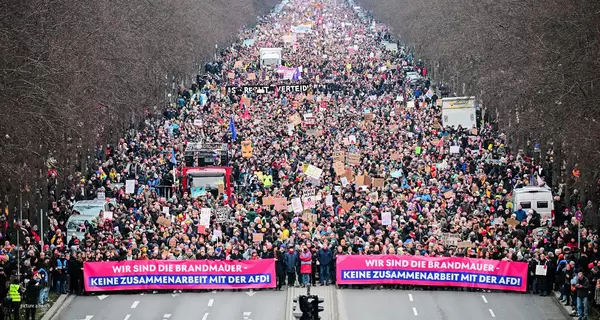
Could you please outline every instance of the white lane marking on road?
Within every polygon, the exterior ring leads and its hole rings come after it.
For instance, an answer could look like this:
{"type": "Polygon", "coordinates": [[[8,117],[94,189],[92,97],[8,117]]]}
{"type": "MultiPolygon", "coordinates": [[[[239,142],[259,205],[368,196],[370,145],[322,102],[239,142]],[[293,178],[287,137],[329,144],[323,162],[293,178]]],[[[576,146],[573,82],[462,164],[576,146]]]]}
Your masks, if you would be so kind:
{"type": "Polygon", "coordinates": [[[484,295],[481,296],[483,300],[487,305],[488,301],[484,295]]]}
{"type": "Polygon", "coordinates": [[[202,320],[206,320],[208,317],[209,313],[205,313],[202,319],[202,320]]]}
{"type": "Polygon", "coordinates": [[[415,316],[418,316],[418,313],[416,307],[412,307],[413,312],[415,316]]]}
{"type": "Polygon", "coordinates": [[[124,319],[125,320],[130,320],[128,319],[132,316],[129,314],[128,313],[124,319]]]}
{"type": "Polygon", "coordinates": [[[95,316],[93,315],[86,315],[85,319],[81,319],[84,320],[90,320],[95,316]]]}
{"type": "Polygon", "coordinates": [[[102,295],[98,296],[99,300],[102,300],[108,297],[108,295],[102,295]]]}
{"type": "Polygon", "coordinates": [[[496,316],[492,309],[489,309],[490,315],[495,318],[496,316]]]}
{"type": "Polygon", "coordinates": [[[214,299],[210,299],[208,302],[208,307],[212,307],[214,302],[214,299]]]}
{"type": "Polygon", "coordinates": [[[251,314],[251,312],[243,312],[243,316],[245,320],[248,320],[251,314]]]}
{"type": "Polygon", "coordinates": [[[414,301],[413,296],[412,294],[408,294],[409,299],[412,303],[414,301]]]}
{"type": "Polygon", "coordinates": [[[132,305],[131,304],[131,308],[136,308],[138,306],[139,302],[140,301],[134,301],[132,305]]]}
{"type": "Polygon", "coordinates": [[[247,295],[251,297],[252,296],[256,294],[256,292],[255,292],[251,289],[247,292],[246,293],[247,295]]]}
{"type": "Polygon", "coordinates": [[[170,318],[171,316],[171,314],[164,314],[164,316],[162,317],[166,318],[170,318]]]}

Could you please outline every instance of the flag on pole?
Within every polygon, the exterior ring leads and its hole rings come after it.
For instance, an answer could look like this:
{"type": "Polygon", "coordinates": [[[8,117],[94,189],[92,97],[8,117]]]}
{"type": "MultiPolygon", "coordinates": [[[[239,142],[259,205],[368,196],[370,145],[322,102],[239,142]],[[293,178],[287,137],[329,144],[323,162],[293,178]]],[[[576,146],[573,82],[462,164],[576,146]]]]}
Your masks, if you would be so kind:
{"type": "Polygon", "coordinates": [[[171,155],[171,157],[170,162],[175,165],[177,165],[176,155],[174,149],[175,148],[172,148],[171,155]]]}
{"type": "Polygon", "coordinates": [[[232,141],[236,139],[237,137],[237,135],[235,125],[233,118],[234,117],[230,117],[229,129],[230,129],[232,136],[232,141]]]}

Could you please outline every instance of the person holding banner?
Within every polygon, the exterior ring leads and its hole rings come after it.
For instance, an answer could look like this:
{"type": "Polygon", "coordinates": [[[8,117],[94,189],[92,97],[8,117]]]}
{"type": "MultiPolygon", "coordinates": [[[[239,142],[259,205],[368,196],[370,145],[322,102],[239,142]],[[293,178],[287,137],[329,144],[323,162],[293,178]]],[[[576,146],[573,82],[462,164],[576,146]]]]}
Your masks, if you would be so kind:
{"type": "Polygon", "coordinates": [[[300,265],[300,272],[302,276],[300,283],[302,287],[308,286],[311,284],[312,262],[313,261],[311,252],[304,243],[301,248],[301,251],[299,255],[300,265]]]}
{"type": "Polygon", "coordinates": [[[286,268],[287,278],[287,283],[288,287],[294,286],[296,281],[297,266],[299,263],[299,259],[298,254],[294,251],[293,247],[289,247],[287,251],[284,256],[284,263],[286,268]]]}

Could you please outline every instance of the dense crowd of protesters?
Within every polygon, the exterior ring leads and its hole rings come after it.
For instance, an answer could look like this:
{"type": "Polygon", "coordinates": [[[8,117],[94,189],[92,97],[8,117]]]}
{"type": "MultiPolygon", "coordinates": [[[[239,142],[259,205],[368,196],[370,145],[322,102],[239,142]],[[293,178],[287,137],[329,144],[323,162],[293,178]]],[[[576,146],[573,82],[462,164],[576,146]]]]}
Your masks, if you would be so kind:
{"type": "MultiPolygon", "coordinates": [[[[162,117],[147,117],[143,131],[132,131],[114,145],[98,147],[95,173],[72,177],[73,187],[50,194],[56,206],[49,214],[50,226],[47,234],[39,234],[36,227],[22,222],[23,245],[19,253],[15,244],[7,241],[2,249],[6,273],[0,273],[0,283],[13,283],[13,279],[31,279],[26,292],[36,292],[26,303],[45,302],[49,287],[60,293],[83,293],[83,262],[145,259],[244,259],[275,258],[279,290],[285,285],[334,284],[336,256],[384,254],[469,257],[529,262],[528,291],[545,295],[554,290],[561,292],[561,300],[573,306],[579,304],[583,316],[595,293],[600,265],[597,234],[583,228],[579,247],[575,211],[592,208],[562,207],[563,199],[556,198],[557,216],[549,229],[536,211],[512,208],[511,191],[532,183],[545,184],[546,176],[531,161],[507,148],[507,138],[484,121],[479,128],[442,128],[441,111],[425,65],[400,45],[398,52],[387,50],[380,42],[392,39],[386,26],[358,17],[348,3],[337,1],[292,0],[282,11],[261,19],[256,27],[242,31],[239,42],[221,52],[218,58],[189,90],[181,88],[176,102],[167,107],[162,117]],[[175,172],[184,165],[183,154],[187,143],[200,141],[228,143],[236,193],[230,198],[210,193],[193,198],[175,172]],[[100,218],[81,227],[86,231],[83,240],[66,233],[66,222],[76,201],[96,198],[99,189],[116,202],[111,219],[100,218]],[[258,50],[264,47],[282,47],[284,65],[297,69],[292,79],[282,80],[276,69],[260,68],[257,58],[258,50]],[[225,88],[255,85],[324,84],[312,91],[241,95],[225,88]],[[232,219],[224,223],[211,222],[211,227],[199,233],[200,208],[226,206],[232,207],[232,219]],[[359,162],[344,165],[344,173],[334,170],[334,152],[359,153],[359,162]],[[306,205],[301,213],[288,208],[291,200],[313,189],[315,203],[306,205]],[[466,249],[444,244],[442,233],[454,233],[474,245],[466,249]],[[267,197],[286,198],[284,211],[262,203],[267,197]],[[383,185],[358,186],[357,177],[383,178],[383,185]],[[324,170],[318,179],[310,178],[302,170],[309,164],[324,170]],[[310,124],[291,124],[290,119],[296,114],[315,118],[310,124]],[[252,157],[242,157],[241,141],[252,141],[252,157]],[[290,27],[310,23],[311,32],[290,34],[290,27]],[[121,185],[131,178],[136,180],[135,192],[129,195],[121,185]],[[416,83],[406,80],[405,71],[417,71],[422,79],[416,83]],[[536,265],[546,265],[546,276],[535,275],[536,265]],[[383,225],[383,213],[391,213],[392,224],[383,225]],[[170,186],[182,192],[166,193],[161,186],[170,186]],[[460,153],[450,153],[450,146],[460,146],[460,153]],[[252,240],[255,233],[263,233],[262,241],[252,240]],[[172,222],[168,225],[157,223],[161,217],[172,222]],[[40,237],[46,237],[44,248],[39,247],[40,237]],[[508,225],[507,220],[517,219],[518,225],[508,225]],[[252,45],[245,44],[244,39],[255,39],[252,45]],[[195,119],[202,119],[202,126],[193,124],[195,119]]],[[[0,287],[0,297],[11,297],[16,304],[17,295],[8,287],[0,287]]]]}

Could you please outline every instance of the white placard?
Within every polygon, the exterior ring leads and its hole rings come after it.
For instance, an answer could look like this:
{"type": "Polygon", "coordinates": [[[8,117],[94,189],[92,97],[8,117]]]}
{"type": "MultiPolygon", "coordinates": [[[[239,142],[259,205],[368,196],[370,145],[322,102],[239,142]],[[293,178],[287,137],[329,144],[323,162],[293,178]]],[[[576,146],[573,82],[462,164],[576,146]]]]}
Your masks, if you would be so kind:
{"type": "Polygon", "coordinates": [[[341,182],[342,182],[342,186],[345,187],[348,185],[348,179],[344,176],[340,178],[341,182]]]}
{"type": "Polygon", "coordinates": [[[97,199],[100,200],[104,200],[106,199],[105,194],[105,192],[98,192],[97,195],[97,199]]]}
{"type": "Polygon", "coordinates": [[[460,153],[460,147],[458,146],[450,146],[450,153],[455,154],[460,153]]]}
{"type": "Polygon", "coordinates": [[[211,208],[202,208],[201,211],[200,220],[199,224],[204,226],[207,227],[210,225],[211,208]]]}
{"type": "Polygon", "coordinates": [[[292,206],[294,213],[300,213],[303,211],[302,202],[300,198],[293,198],[291,201],[292,206]]]}
{"type": "Polygon", "coordinates": [[[327,195],[326,198],[326,205],[329,206],[333,206],[333,196],[331,195],[327,195]]]}
{"type": "Polygon", "coordinates": [[[537,276],[546,276],[547,274],[547,269],[545,265],[536,265],[535,274],[537,276]]]}
{"type": "Polygon", "coordinates": [[[321,174],[323,170],[319,168],[312,165],[309,165],[304,173],[308,176],[315,179],[319,179],[321,174]]]}
{"type": "Polygon", "coordinates": [[[392,224],[392,221],[391,212],[382,212],[382,225],[387,226],[388,226],[392,224]]]}
{"type": "Polygon", "coordinates": [[[203,126],[203,122],[202,119],[195,119],[193,123],[195,127],[196,126],[203,126]]]}
{"type": "Polygon", "coordinates": [[[104,218],[109,220],[113,220],[113,212],[111,211],[105,211],[104,214],[104,218]]]}
{"type": "Polygon", "coordinates": [[[356,144],[357,140],[356,142],[356,136],[354,135],[350,135],[348,138],[349,143],[352,144],[356,144]]]}
{"type": "Polygon", "coordinates": [[[167,217],[170,213],[170,208],[167,206],[163,206],[162,209],[162,213],[164,213],[167,217]]]}
{"type": "Polygon", "coordinates": [[[125,192],[128,194],[132,194],[135,193],[135,180],[131,179],[133,180],[126,180],[126,188],[125,192]]]}

